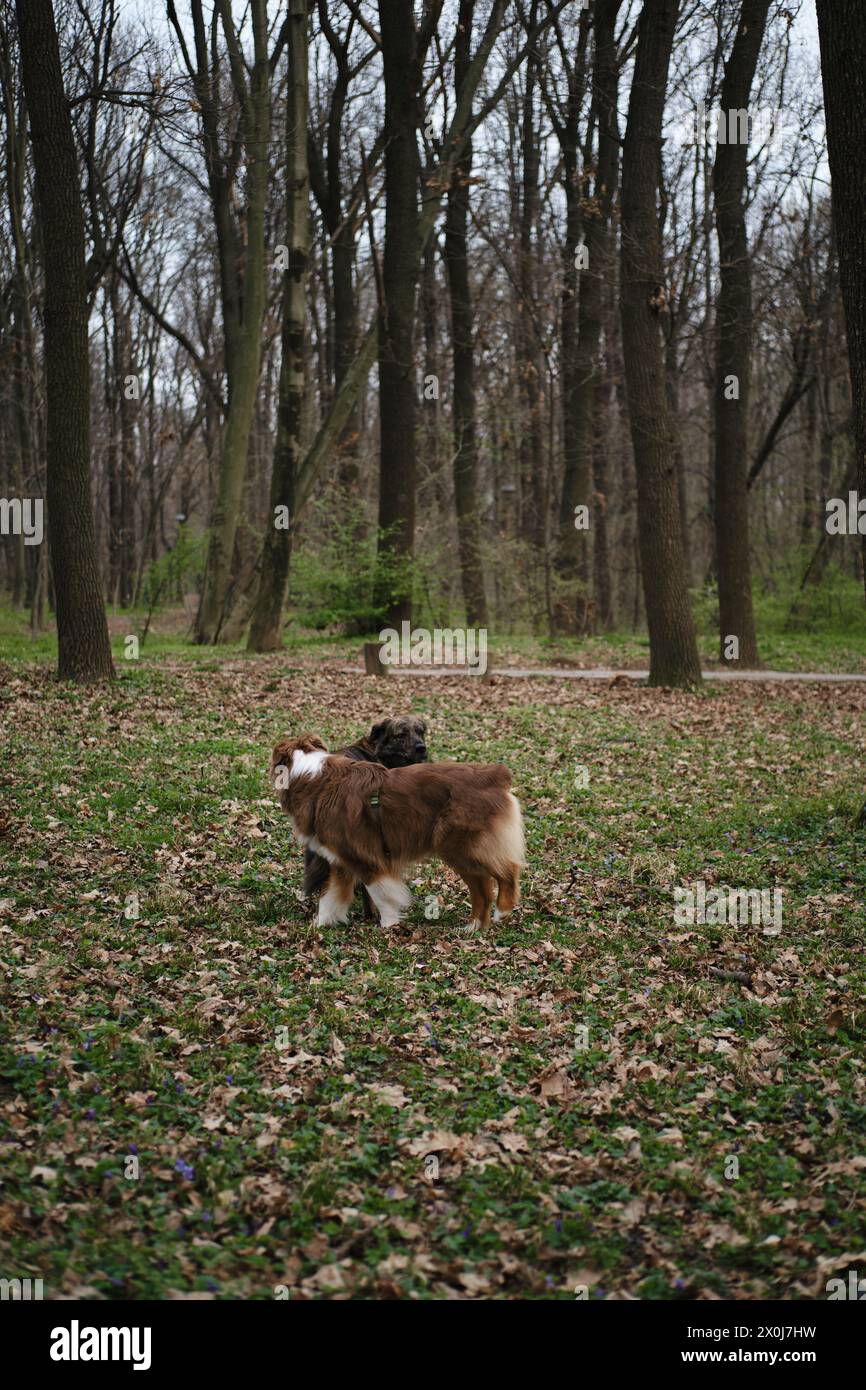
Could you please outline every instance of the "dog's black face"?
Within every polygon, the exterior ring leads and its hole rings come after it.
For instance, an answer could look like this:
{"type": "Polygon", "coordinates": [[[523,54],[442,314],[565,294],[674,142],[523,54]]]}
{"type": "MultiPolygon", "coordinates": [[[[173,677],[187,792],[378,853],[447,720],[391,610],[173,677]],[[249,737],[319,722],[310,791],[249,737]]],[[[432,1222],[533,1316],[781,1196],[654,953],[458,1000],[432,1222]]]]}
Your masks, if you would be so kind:
{"type": "Polygon", "coordinates": [[[371,730],[365,741],[372,755],[387,768],[394,768],[427,761],[426,723],[416,716],[403,716],[377,723],[371,730]]]}

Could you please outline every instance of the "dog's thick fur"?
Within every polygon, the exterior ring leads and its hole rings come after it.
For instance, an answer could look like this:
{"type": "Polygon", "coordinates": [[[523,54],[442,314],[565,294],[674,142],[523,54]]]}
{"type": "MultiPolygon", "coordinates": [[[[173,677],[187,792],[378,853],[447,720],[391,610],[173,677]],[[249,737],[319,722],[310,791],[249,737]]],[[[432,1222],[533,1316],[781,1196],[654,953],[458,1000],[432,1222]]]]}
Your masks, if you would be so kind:
{"type": "MultiPolygon", "coordinates": [[[[363,739],[338,751],[338,755],[356,761],[380,763],[389,769],[427,761],[426,722],[417,716],[401,716],[376,723],[363,739]]],[[[303,891],[306,896],[319,895],[327,890],[331,867],[326,859],[307,846],[305,850],[303,891]]]]}
{"type": "Polygon", "coordinates": [[[363,882],[378,910],[383,927],[395,925],[412,900],[403,878],[410,865],[435,854],[461,875],[470,890],[473,926],[487,926],[497,890],[497,917],[511,910],[518,902],[520,870],[524,860],[524,837],[520,805],[511,792],[511,774],[505,766],[446,762],[389,769],[375,763],[362,763],[329,753],[316,734],[278,742],[271,758],[271,777],[301,845],[314,849],[333,865],[329,888],[320,901],[319,925],[329,925],[346,920],[356,881],[363,882]]]}

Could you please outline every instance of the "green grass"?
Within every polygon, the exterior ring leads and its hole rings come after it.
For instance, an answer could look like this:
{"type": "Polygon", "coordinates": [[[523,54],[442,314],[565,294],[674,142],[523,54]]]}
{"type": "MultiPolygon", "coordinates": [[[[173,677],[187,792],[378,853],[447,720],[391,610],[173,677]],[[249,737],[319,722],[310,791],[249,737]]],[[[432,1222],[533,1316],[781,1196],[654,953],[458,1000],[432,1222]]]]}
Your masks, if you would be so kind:
{"type": "Polygon", "coordinates": [[[391,687],[340,671],[346,654],[321,642],[267,659],[200,651],[167,637],[105,692],[59,686],[42,663],[22,664],[19,640],[3,638],[0,938],[5,1003],[0,1098],[0,1266],[7,1277],[43,1277],[48,1297],[79,1292],[130,1300],[178,1293],[271,1299],[280,1285],[293,1297],[568,1298],[584,1283],[592,1296],[782,1298],[824,1297],[820,1262],[861,1250],[864,1221],[866,834],[853,828],[861,799],[866,692],[857,687],[727,687],[696,696],[562,682],[407,681],[391,687]],[[436,863],[417,871],[410,921],[389,932],[356,917],[348,928],[318,929],[300,895],[301,859],[265,782],[269,747],[285,729],[311,728],[336,741],[361,729],[401,702],[429,719],[432,756],[507,760],[526,816],[529,857],[522,908],[483,935],[465,936],[466,890],[436,863]],[[784,930],[773,938],[754,925],[675,926],[672,886],[702,878],[707,884],[783,888],[784,930]],[[575,765],[589,767],[589,787],[575,788],[575,765]],[[713,970],[750,973],[750,988],[713,970]]]}
{"type": "MultiPolygon", "coordinates": [[[[792,618],[793,574],[781,591],[755,596],[755,614],[761,660],[766,669],[866,673],[866,609],[858,582],[831,570],[822,588],[807,592],[792,618]]],[[[488,641],[489,666],[575,666],[585,668],[646,669],[649,665],[649,641],[645,631],[622,630],[583,638],[491,631],[488,641]]],[[[150,621],[148,633],[140,648],[140,660],[170,657],[206,669],[228,656],[245,657],[244,643],[228,644],[217,652],[193,645],[189,639],[195,612],[192,596],[185,606],[156,611],[150,621]]],[[[341,659],[347,665],[358,666],[361,642],[377,638],[375,632],[349,639],[330,630],[316,631],[305,625],[301,615],[293,615],[287,625],[285,647],[302,662],[309,657],[341,659]]],[[[56,638],[52,626],[32,641],[25,615],[0,605],[0,651],[8,662],[56,662],[56,638]]],[[[693,606],[701,660],[705,667],[719,667],[718,604],[714,591],[707,589],[693,593],[693,606]]],[[[149,615],[142,609],[108,611],[113,653],[117,668],[131,669],[136,663],[126,658],[125,637],[142,634],[149,615]]]]}

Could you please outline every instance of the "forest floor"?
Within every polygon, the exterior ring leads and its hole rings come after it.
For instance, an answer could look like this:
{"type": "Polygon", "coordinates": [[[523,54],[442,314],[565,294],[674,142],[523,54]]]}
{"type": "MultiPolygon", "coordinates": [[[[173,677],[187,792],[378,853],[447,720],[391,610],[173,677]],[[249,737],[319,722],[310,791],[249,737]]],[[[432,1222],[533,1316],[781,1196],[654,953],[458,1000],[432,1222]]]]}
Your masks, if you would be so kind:
{"type": "MultiPolygon", "coordinates": [[[[859,589],[843,610],[818,615],[812,611],[793,627],[776,612],[759,613],[759,647],[763,668],[776,671],[866,674],[866,618],[859,589]]],[[[507,669],[646,670],[649,665],[649,641],[645,632],[620,631],[583,637],[549,636],[497,632],[489,635],[488,666],[507,669]]],[[[111,610],[107,616],[117,665],[124,664],[124,639],[138,636],[142,657],[170,656],[179,661],[197,660],[202,652],[188,641],[195,617],[195,597],[189,594],[185,604],[159,610],[149,618],[144,610],[111,610]]],[[[312,658],[361,669],[361,645],[375,636],[348,638],[313,629],[293,620],[287,626],[285,658],[290,662],[312,658]]],[[[0,657],[27,662],[56,663],[56,638],[52,626],[32,641],[25,615],[0,606],[0,657]]],[[[717,612],[705,606],[696,608],[698,646],[704,670],[723,668],[718,649],[717,612]]],[[[223,655],[243,655],[243,644],[219,648],[223,655]]]]}
{"type": "Polygon", "coordinates": [[[344,671],[343,648],[255,658],[190,649],[123,662],[114,688],[89,693],[56,684],[46,664],[0,663],[0,946],[4,1000],[0,1105],[0,1271],[44,1279],[46,1297],[569,1298],[583,1285],[591,1298],[826,1298],[826,1281],[863,1261],[866,1218],[866,831],[853,828],[862,798],[866,689],[860,685],[715,685],[696,695],[582,681],[437,679],[391,686],[344,671]],[[523,904],[507,921],[467,937],[465,888],[438,864],[421,866],[412,884],[416,905],[405,925],[387,932],[368,922],[319,930],[300,894],[301,858],[266,781],[269,751],[279,733],[306,728],[339,742],[406,706],[427,718],[432,757],[507,761],[526,815],[528,855],[523,904]],[[677,925],[672,888],[696,882],[783,891],[781,934],[758,925],[677,925]]]}

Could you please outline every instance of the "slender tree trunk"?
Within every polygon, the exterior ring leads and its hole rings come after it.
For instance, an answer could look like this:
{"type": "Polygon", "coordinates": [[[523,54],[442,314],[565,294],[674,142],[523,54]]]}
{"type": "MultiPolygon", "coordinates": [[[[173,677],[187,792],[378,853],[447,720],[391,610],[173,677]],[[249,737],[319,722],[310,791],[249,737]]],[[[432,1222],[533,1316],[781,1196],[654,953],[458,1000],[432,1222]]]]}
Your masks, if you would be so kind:
{"type": "MultiPolygon", "coordinates": [[[[199,59],[199,99],[211,128],[205,131],[211,195],[217,227],[224,325],[226,373],[228,382],[228,414],[222,442],[217,493],[211,523],[204,580],[195,630],[195,641],[206,644],[218,642],[225,618],[244,481],[260,374],[262,327],[265,302],[265,212],[267,199],[270,116],[270,79],[266,0],[251,0],[255,58],[247,89],[242,88],[241,138],[246,154],[245,214],[245,246],[241,246],[232,222],[233,193],[217,155],[218,99],[211,90],[206,49],[199,59]],[[238,282],[239,264],[243,267],[240,286],[238,282]]],[[[234,37],[229,0],[219,0],[229,47],[234,37]]],[[[203,30],[199,3],[193,8],[198,31],[203,30]]]]}
{"type": "Polygon", "coordinates": [[[612,395],[612,378],[611,363],[608,355],[596,385],[596,397],[594,413],[595,433],[593,443],[593,481],[594,485],[593,516],[595,539],[593,550],[593,583],[595,602],[595,624],[600,631],[610,631],[614,626],[613,594],[610,567],[609,517],[610,491],[608,459],[609,445],[610,408],[612,395]]]}
{"type": "MultiPolygon", "coordinates": [[[[603,573],[607,563],[606,536],[599,536],[599,525],[605,526],[604,507],[593,502],[595,471],[605,472],[603,461],[594,462],[597,410],[599,402],[599,352],[606,288],[610,274],[611,209],[618,178],[619,146],[616,117],[618,75],[614,31],[621,0],[599,0],[594,13],[595,54],[593,62],[593,96],[589,126],[598,128],[598,150],[593,198],[589,197],[588,173],[578,180],[578,124],[583,87],[581,54],[576,64],[564,152],[567,201],[566,259],[562,311],[564,416],[563,423],[565,467],[560,505],[558,566],[563,576],[578,580],[575,615],[578,633],[588,629],[591,610],[588,597],[590,530],[576,525],[578,507],[586,507],[595,532],[595,547],[601,546],[598,569],[603,573]],[[575,266],[582,230],[585,266],[575,266]]],[[[609,619],[610,603],[605,603],[609,619]]]]}
{"type": "MultiPolygon", "coordinates": [[[[854,416],[857,459],[857,489],[860,500],[866,499],[866,241],[863,234],[863,218],[866,205],[866,162],[863,158],[862,142],[866,119],[866,8],[862,3],[848,4],[835,0],[817,0],[817,5],[835,233],[840,265],[840,278],[845,315],[854,416]]],[[[864,581],[866,585],[866,535],[862,541],[864,581]]]]}
{"type": "MultiPolygon", "coordinates": [[[[546,497],[543,434],[543,385],[544,373],[534,318],[537,290],[537,239],[540,198],[539,190],[540,156],[536,126],[536,93],[539,85],[540,57],[538,49],[533,46],[526,59],[521,138],[522,184],[520,211],[518,259],[519,293],[518,318],[520,329],[520,378],[523,413],[520,448],[521,536],[541,551],[546,535],[546,497]]],[[[537,23],[538,0],[530,0],[529,29],[534,30],[537,23]]]]}
{"type": "Polygon", "coordinates": [[[436,273],[437,249],[432,238],[426,244],[422,260],[419,301],[419,317],[422,329],[424,349],[423,392],[421,411],[421,428],[423,476],[428,496],[441,514],[445,515],[450,507],[450,498],[441,466],[442,413],[441,406],[441,374],[438,322],[439,290],[436,273]]]}
{"type": "Polygon", "coordinates": [[[418,192],[420,171],[416,126],[419,112],[417,36],[412,10],[399,0],[379,0],[385,94],[385,178],[386,212],[382,275],[383,297],[379,317],[380,482],[378,520],[379,525],[377,599],[386,622],[396,626],[411,618],[412,584],[409,570],[414,548],[416,472],[417,466],[415,360],[415,303],[420,261],[418,192]]]}
{"type": "Polygon", "coordinates": [[[666,397],[664,350],[660,321],[664,305],[662,252],[657,207],[660,143],[667,78],[679,0],[645,0],[638,27],[638,42],[623,152],[622,181],[622,281],[621,304],[623,348],[628,404],[637,479],[640,557],[650,642],[650,684],[689,687],[700,683],[701,672],[685,577],[672,436],[666,397]]]}
{"type": "Polygon", "coordinates": [[[24,91],[30,116],[38,211],[41,223],[45,278],[44,334],[47,410],[47,510],[56,602],[59,678],[87,682],[108,681],[114,676],[105,610],[96,558],[90,480],[90,396],[88,322],[84,234],[76,152],[62,76],[58,39],[50,0],[16,0],[24,91]]]}
{"type": "MultiPolygon", "coordinates": [[[[339,389],[345,379],[354,356],[357,343],[357,312],[353,281],[353,266],[355,251],[353,226],[349,219],[340,230],[332,248],[333,319],[335,390],[339,389]]],[[[341,485],[346,497],[355,505],[360,475],[358,453],[360,423],[358,408],[355,403],[338,442],[339,470],[341,485]]]]}
{"type": "MultiPolygon", "coordinates": [[[[31,368],[33,363],[32,341],[33,331],[28,287],[27,256],[24,222],[27,115],[23,100],[16,99],[9,53],[9,37],[4,26],[0,48],[0,83],[3,93],[6,138],[5,147],[7,194],[13,249],[13,264],[9,292],[11,316],[12,397],[18,448],[11,451],[9,476],[12,495],[23,498],[36,481],[34,434],[31,424],[34,398],[31,368]]],[[[23,533],[9,539],[11,603],[14,608],[22,607],[25,600],[27,571],[25,540],[23,533]]]]}
{"type": "MultiPolygon", "coordinates": [[[[120,538],[119,603],[124,609],[131,603],[135,562],[134,498],[136,473],[135,422],[140,406],[138,396],[130,395],[122,388],[119,399],[120,419],[120,538]]],[[[118,327],[123,364],[123,377],[136,376],[141,389],[141,381],[132,358],[131,310],[128,303],[121,303],[118,327]]]]}
{"type": "Polygon", "coordinates": [[[755,669],[760,663],[753,615],[747,481],[748,469],[748,433],[752,339],[751,266],[745,219],[748,144],[731,141],[729,112],[748,109],[750,94],[771,0],[744,0],[738,29],[725,71],[721,91],[721,109],[726,118],[728,139],[717,144],[713,176],[714,199],[719,248],[720,286],[716,310],[715,420],[715,527],[720,613],[720,655],[730,665],[755,669]],[[736,655],[728,655],[730,637],[737,638],[736,655]]]}
{"type": "Polygon", "coordinates": [[[306,284],[310,246],[309,179],[307,152],[308,84],[308,25],[305,0],[289,0],[289,91],[287,99],[286,160],[287,242],[290,258],[283,285],[282,355],[279,385],[278,424],[271,478],[270,505],[261,570],[248,641],[249,651],[275,651],[282,646],[283,612],[287,594],[295,508],[295,483],[301,457],[305,396],[304,354],[306,319],[306,284]]]}
{"type": "MultiPolygon", "coordinates": [[[[467,232],[472,151],[470,142],[457,169],[449,191],[445,228],[445,260],[448,277],[451,315],[453,375],[454,485],[463,594],[468,625],[487,625],[487,611],[481,550],[481,529],[478,498],[476,416],[473,310],[467,254],[467,232]]],[[[469,65],[471,37],[475,0],[461,0],[455,54],[455,84],[458,92],[469,65]]]]}
{"type": "MultiPolygon", "coordinates": [[[[574,611],[569,615],[578,632],[584,631],[588,597],[590,525],[579,526],[578,507],[586,508],[587,519],[591,516],[593,479],[592,443],[602,287],[598,232],[602,208],[589,197],[589,162],[591,134],[587,136],[583,172],[579,172],[580,145],[579,126],[583,103],[589,11],[581,13],[577,56],[568,73],[568,103],[560,135],[566,215],[561,304],[563,477],[559,506],[556,570],[563,580],[571,582],[574,611]],[[578,265],[577,256],[586,256],[587,263],[578,265]]],[[[610,5],[603,6],[595,18],[596,49],[594,80],[597,85],[599,45],[604,41],[599,29],[606,24],[610,5]]],[[[590,132],[594,128],[597,110],[595,95],[589,117],[590,132]]],[[[596,193],[601,187],[601,172],[596,172],[596,193]]],[[[610,25],[617,9],[614,5],[610,25]]]]}
{"type": "MultiPolygon", "coordinates": [[[[346,378],[355,354],[358,334],[357,305],[353,279],[357,220],[344,209],[342,167],[345,145],[343,119],[352,73],[349,51],[349,35],[341,41],[330,25],[327,0],[318,0],[320,24],[326,35],[337,70],[329,105],[324,164],[316,160],[318,174],[313,187],[330,241],[330,264],[332,299],[332,355],[335,396],[346,378]]],[[[357,403],[353,403],[337,444],[340,487],[349,505],[356,508],[359,477],[358,445],[360,422],[357,403]]]]}
{"type": "Polygon", "coordinates": [[[103,372],[105,422],[108,436],[106,446],[106,466],[108,490],[107,524],[108,538],[107,594],[109,603],[116,604],[118,596],[120,569],[120,534],[121,530],[120,509],[120,461],[118,417],[118,396],[123,386],[123,377],[119,359],[117,335],[116,282],[112,277],[107,298],[107,307],[103,314],[105,344],[103,372]]]}
{"type": "MultiPolygon", "coordinates": [[[[12,351],[14,355],[12,367],[12,387],[18,449],[12,448],[10,459],[10,483],[13,496],[24,497],[30,481],[34,474],[32,438],[30,426],[31,395],[29,381],[29,368],[26,344],[24,317],[29,311],[26,295],[22,290],[19,268],[16,263],[12,286],[12,351]]],[[[13,608],[20,608],[24,604],[26,584],[26,554],[23,533],[11,539],[11,601],[13,608]]]]}
{"type": "Polygon", "coordinates": [[[685,466],[679,422],[680,416],[680,368],[676,336],[669,332],[665,346],[666,392],[673,438],[679,515],[682,538],[684,571],[687,587],[691,581],[687,493],[685,466]]]}

